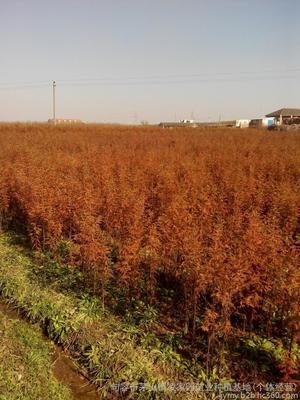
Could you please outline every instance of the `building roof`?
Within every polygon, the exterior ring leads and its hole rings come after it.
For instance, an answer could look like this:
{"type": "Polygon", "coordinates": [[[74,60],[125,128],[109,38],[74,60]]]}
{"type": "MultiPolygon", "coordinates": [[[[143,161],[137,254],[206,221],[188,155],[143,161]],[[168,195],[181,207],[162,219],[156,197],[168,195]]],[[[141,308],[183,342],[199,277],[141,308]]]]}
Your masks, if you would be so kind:
{"type": "Polygon", "coordinates": [[[291,116],[300,117],[300,109],[294,108],[283,108],[266,115],[266,117],[280,117],[281,114],[282,116],[283,117],[289,117],[291,116]]]}

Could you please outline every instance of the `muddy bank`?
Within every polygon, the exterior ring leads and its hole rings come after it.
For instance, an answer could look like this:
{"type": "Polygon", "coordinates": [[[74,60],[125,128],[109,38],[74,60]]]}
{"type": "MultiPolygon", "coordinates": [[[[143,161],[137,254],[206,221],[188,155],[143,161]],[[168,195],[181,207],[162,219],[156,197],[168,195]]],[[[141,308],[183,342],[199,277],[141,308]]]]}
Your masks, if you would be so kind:
{"type": "MultiPolygon", "coordinates": [[[[53,373],[56,379],[61,383],[69,387],[71,391],[74,400],[98,400],[102,398],[98,393],[96,386],[92,384],[87,378],[82,375],[68,354],[59,347],[53,344],[47,337],[43,335],[43,339],[50,344],[53,351],[53,364],[52,362],[53,373]]],[[[30,326],[30,323],[23,318],[17,310],[9,306],[4,302],[0,300],[0,311],[8,317],[8,318],[22,320],[22,322],[30,326]]],[[[117,397],[108,397],[106,398],[113,399],[117,397]]]]}
{"type": "Polygon", "coordinates": [[[97,392],[96,387],[89,382],[78,370],[71,359],[61,349],[56,347],[53,356],[54,360],[53,365],[53,372],[56,379],[67,386],[71,389],[74,400],[98,400],[101,398],[97,392]]]}

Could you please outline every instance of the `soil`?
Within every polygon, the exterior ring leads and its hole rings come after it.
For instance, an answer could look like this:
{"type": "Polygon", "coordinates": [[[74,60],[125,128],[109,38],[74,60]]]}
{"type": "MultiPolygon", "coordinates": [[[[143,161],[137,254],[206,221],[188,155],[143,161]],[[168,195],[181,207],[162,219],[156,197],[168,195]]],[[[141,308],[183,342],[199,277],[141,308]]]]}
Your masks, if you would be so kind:
{"type": "MultiPolygon", "coordinates": [[[[62,349],[51,342],[54,349],[53,356],[53,362],[52,366],[54,375],[58,381],[70,388],[74,400],[97,400],[101,399],[100,395],[98,394],[96,386],[91,383],[86,377],[81,374],[68,354],[62,349]]],[[[29,324],[20,314],[19,312],[0,300],[0,311],[10,318],[22,320],[24,323],[29,324]]],[[[50,342],[50,341],[45,335],[43,337],[45,341],[50,342]]],[[[111,397],[112,400],[115,397],[111,397]]]]}

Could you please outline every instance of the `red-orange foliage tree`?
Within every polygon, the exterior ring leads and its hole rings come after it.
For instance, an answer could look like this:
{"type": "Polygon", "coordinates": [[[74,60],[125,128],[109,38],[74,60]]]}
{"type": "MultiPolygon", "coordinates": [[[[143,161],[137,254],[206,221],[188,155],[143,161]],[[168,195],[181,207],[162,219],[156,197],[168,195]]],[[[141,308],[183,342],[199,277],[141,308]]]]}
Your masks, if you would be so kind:
{"type": "Polygon", "coordinates": [[[200,129],[181,129],[170,131],[152,127],[100,127],[96,126],[64,127],[13,125],[1,125],[0,130],[0,223],[3,228],[11,226],[28,235],[35,248],[55,250],[61,239],[72,241],[75,262],[80,265],[97,293],[101,294],[103,305],[111,300],[108,288],[122,294],[129,304],[132,298],[141,298],[153,305],[165,305],[173,320],[179,321],[185,334],[192,332],[194,337],[201,332],[207,332],[209,344],[259,329],[265,335],[287,335],[290,344],[299,339],[299,301],[300,275],[299,271],[300,215],[300,136],[296,133],[200,129]],[[162,290],[174,288],[176,292],[165,297],[162,290]]]}

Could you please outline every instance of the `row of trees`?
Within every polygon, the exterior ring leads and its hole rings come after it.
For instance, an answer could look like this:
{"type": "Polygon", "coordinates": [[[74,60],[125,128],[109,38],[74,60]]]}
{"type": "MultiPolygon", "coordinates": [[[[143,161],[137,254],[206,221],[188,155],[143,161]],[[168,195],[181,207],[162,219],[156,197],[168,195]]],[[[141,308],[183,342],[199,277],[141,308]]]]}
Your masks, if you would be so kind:
{"type": "Polygon", "coordinates": [[[300,218],[300,137],[295,133],[274,133],[255,131],[179,129],[171,131],[150,127],[104,127],[91,126],[71,128],[40,126],[5,125],[0,127],[0,217],[3,226],[11,224],[26,234],[35,248],[55,250],[63,240],[70,240],[72,263],[82,268],[97,293],[102,297],[103,305],[108,304],[117,297],[128,303],[134,298],[140,298],[154,306],[161,305],[174,321],[180,322],[183,332],[195,334],[205,331],[211,345],[218,337],[228,338],[258,329],[265,334],[288,337],[291,343],[299,334],[299,298],[300,276],[299,272],[300,218]]]}

